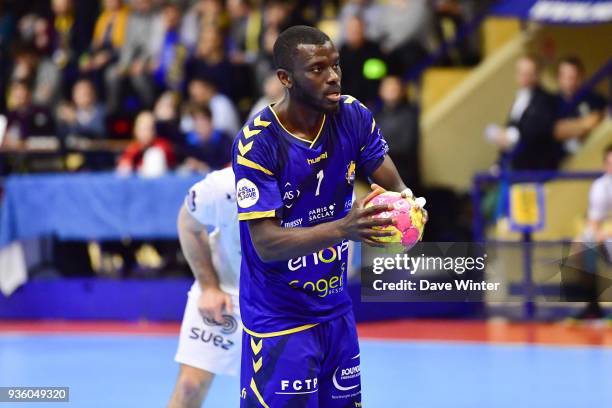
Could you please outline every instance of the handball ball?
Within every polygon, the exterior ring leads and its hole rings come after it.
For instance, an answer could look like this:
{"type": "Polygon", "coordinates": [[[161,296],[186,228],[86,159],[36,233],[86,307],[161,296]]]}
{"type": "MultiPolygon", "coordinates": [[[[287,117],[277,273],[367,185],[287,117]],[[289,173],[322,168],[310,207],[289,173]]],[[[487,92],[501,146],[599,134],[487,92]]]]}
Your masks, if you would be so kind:
{"type": "Polygon", "coordinates": [[[373,218],[396,218],[396,224],[383,227],[374,227],[375,229],[384,230],[390,230],[395,232],[393,236],[379,237],[371,237],[375,241],[386,244],[400,244],[406,249],[410,249],[422,238],[424,227],[424,215],[420,208],[416,204],[414,198],[403,198],[400,193],[394,192],[385,192],[373,198],[365,207],[376,205],[392,205],[394,210],[378,213],[373,218]]]}

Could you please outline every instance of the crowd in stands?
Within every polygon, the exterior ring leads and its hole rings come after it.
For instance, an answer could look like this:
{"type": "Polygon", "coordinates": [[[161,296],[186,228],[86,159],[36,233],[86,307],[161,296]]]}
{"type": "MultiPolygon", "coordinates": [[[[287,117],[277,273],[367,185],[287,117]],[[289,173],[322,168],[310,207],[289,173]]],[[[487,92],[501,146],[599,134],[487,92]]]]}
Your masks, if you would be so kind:
{"type": "MultiPolygon", "coordinates": [[[[232,141],[244,122],[268,105],[281,99],[284,91],[273,70],[272,49],[278,34],[291,25],[302,24],[317,26],[330,34],[341,55],[343,93],[353,95],[371,109],[389,145],[389,151],[406,183],[419,192],[419,119],[418,96],[409,84],[426,64],[473,66],[481,60],[479,31],[470,29],[493,1],[459,0],[333,0],[329,1],[263,0],[6,0],[0,2],[0,96],[0,176],[17,171],[102,170],[155,177],[169,171],[204,173],[230,165],[232,141]],[[12,161],[33,145],[41,147],[41,139],[62,155],[56,160],[12,161]],[[82,156],[77,160],[65,159],[76,152],[82,156]]],[[[526,55],[517,64],[517,94],[506,124],[487,126],[485,137],[501,151],[496,169],[525,170],[556,169],[564,157],[575,152],[605,115],[606,100],[593,93],[583,95],[578,104],[574,99],[584,80],[584,67],[578,58],[562,59],[558,69],[558,95],[552,95],[540,85],[540,66],[536,59],[526,55]]]]}
{"type": "MultiPolygon", "coordinates": [[[[23,149],[31,139],[45,137],[55,139],[59,150],[65,153],[90,145],[82,141],[97,141],[97,152],[90,152],[68,169],[140,171],[149,157],[157,158],[162,170],[206,171],[226,166],[230,160],[231,141],[245,120],[264,107],[282,98],[283,90],[273,72],[272,47],[281,30],[296,24],[316,25],[328,30],[340,50],[343,70],[343,92],[354,96],[371,108],[391,141],[392,154],[399,159],[412,157],[418,138],[418,110],[406,99],[406,73],[423,63],[427,56],[456,33],[444,28],[449,21],[456,31],[461,29],[484,3],[468,0],[396,0],[384,2],[365,0],[331,1],[241,0],[34,0],[23,2],[8,0],[0,3],[0,94],[7,96],[0,99],[0,144],[3,149],[23,149]],[[122,154],[105,146],[105,140],[133,138],[122,154]],[[145,154],[149,149],[162,150],[163,154],[145,154]]],[[[440,64],[472,64],[478,60],[478,40],[467,39],[456,59],[446,54],[440,64]]],[[[65,163],[61,163],[41,170],[65,170],[65,163]]],[[[15,170],[9,161],[0,170],[5,174],[15,170]]],[[[413,169],[405,169],[405,173],[414,179],[413,169]]]]}
{"type": "Polygon", "coordinates": [[[495,170],[557,170],[563,159],[577,152],[588,136],[606,116],[607,100],[591,90],[587,90],[578,95],[583,85],[585,73],[584,66],[578,57],[565,57],[559,63],[557,69],[557,84],[559,90],[557,94],[550,94],[540,83],[541,65],[535,56],[525,55],[518,60],[516,68],[517,93],[509,112],[508,120],[505,126],[490,124],[485,130],[485,138],[498,147],[500,154],[495,170]]]}

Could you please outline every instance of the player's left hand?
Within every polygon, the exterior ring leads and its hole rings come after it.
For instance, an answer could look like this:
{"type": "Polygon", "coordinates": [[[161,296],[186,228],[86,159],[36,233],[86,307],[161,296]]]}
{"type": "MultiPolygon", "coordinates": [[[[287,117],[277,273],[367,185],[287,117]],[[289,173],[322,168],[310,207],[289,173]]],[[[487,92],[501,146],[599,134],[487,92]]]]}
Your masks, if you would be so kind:
{"type": "Polygon", "coordinates": [[[226,311],[231,314],[233,309],[231,296],[217,287],[208,287],[203,289],[198,301],[198,308],[201,314],[204,318],[211,319],[218,323],[223,323],[223,311],[226,311]]]}

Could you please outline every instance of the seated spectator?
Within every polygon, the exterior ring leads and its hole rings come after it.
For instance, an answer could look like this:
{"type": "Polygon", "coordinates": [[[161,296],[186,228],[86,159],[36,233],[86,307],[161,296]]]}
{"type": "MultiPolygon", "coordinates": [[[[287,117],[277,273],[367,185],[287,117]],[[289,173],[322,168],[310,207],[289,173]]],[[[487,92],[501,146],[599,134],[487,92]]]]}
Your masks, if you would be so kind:
{"type": "Polygon", "coordinates": [[[573,154],[577,152],[590,133],[604,119],[607,100],[592,91],[580,95],[580,99],[576,99],[584,80],[584,67],[580,59],[573,57],[569,57],[562,60],[558,66],[557,77],[559,89],[558,101],[559,105],[559,120],[555,123],[554,134],[556,139],[563,143],[564,154],[573,154]]]}
{"type": "Polygon", "coordinates": [[[202,78],[214,84],[217,90],[221,93],[230,97],[234,95],[232,87],[233,66],[225,54],[223,36],[219,29],[213,26],[207,26],[202,29],[195,53],[187,62],[185,67],[187,79],[189,81],[195,78],[202,78]]]}
{"type": "Polygon", "coordinates": [[[169,169],[173,168],[175,164],[175,154],[169,142],[156,136],[155,127],[155,116],[149,111],[143,111],[136,118],[133,131],[134,135],[134,141],[129,144],[124,152],[119,159],[117,167],[117,171],[121,174],[128,174],[136,172],[144,176],[150,177],[154,177],[162,175],[169,169]]]}
{"type": "Polygon", "coordinates": [[[273,58],[273,46],[280,33],[279,29],[272,26],[267,26],[262,34],[262,46],[253,64],[253,68],[255,83],[256,84],[258,93],[263,93],[263,90],[260,84],[263,84],[266,78],[271,74],[275,74],[273,58]]]}
{"type": "Polygon", "coordinates": [[[82,54],[86,51],[89,46],[91,38],[91,28],[88,23],[84,18],[78,18],[76,7],[78,4],[73,0],[52,0],[51,5],[53,16],[52,26],[54,30],[53,40],[51,49],[53,61],[62,72],[62,95],[65,96],[69,95],[73,85],[77,78],[78,74],[78,60],[82,54]]]}
{"type": "Polygon", "coordinates": [[[177,5],[173,3],[166,3],[163,8],[162,13],[162,29],[153,33],[154,37],[152,41],[152,52],[150,66],[150,71],[152,74],[156,85],[158,89],[167,89],[179,91],[183,85],[184,75],[184,65],[187,58],[187,49],[182,45],[180,37],[181,12],[177,5]]]}
{"type": "Polygon", "coordinates": [[[342,62],[342,83],[344,92],[355,97],[368,106],[372,105],[378,93],[379,79],[386,74],[386,65],[377,43],[367,40],[365,36],[365,31],[364,22],[357,16],[348,17],[346,24],[346,36],[344,44],[340,49],[340,59],[342,62]],[[371,72],[374,65],[380,69],[374,74],[371,72]]]}
{"type": "MultiPolygon", "coordinates": [[[[220,130],[233,137],[238,132],[240,124],[238,114],[234,105],[227,96],[217,92],[216,87],[211,83],[202,79],[195,79],[189,82],[188,88],[189,104],[193,104],[201,106],[208,106],[212,112],[213,122],[213,127],[220,130]]],[[[190,114],[185,114],[181,119],[181,132],[187,133],[193,130],[193,122],[190,114]]]]}
{"type": "Polygon", "coordinates": [[[554,140],[553,133],[556,110],[554,98],[540,86],[540,68],[535,58],[530,56],[523,56],[518,60],[516,68],[518,89],[515,100],[512,106],[506,126],[490,125],[485,129],[485,136],[488,141],[496,145],[500,151],[500,164],[503,170],[544,170],[556,169],[559,164],[561,149],[559,143],[554,140]]]}
{"type": "Polygon", "coordinates": [[[393,74],[402,75],[407,71],[423,61],[427,55],[432,28],[432,11],[428,0],[390,0],[384,7],[381,17],[376,23],[382,39],[381,48],[388,56],[390,63],[390,70],[393,74]]]}
{"type": "Polygon", "coordinates": [[[389,155],[397,165],[399,173],[408,186],[414,189],[419,185],[419,178],[418,174],[419,166],[418,160],[419,130],[419,117],[417,108],[408,102],[406,88],[399,77],[393,76],[388,76],[381,82],[380,91],[380,97],[383,103],[382,109],[374,117],[389,146],[389,155]]]}
{"type": "Polygon", "coordinates": [[[181,38],[184,44],[191,50],[195,50],[197,46],[200,34],[205,27],[217,27],[221,29],[227,28],[229,21],[224,9],[222,0],[196,0],[193,5],[186,14],[181,29],[181,38]]]}
{"type": "Polygon", "coordinates": [[[472,32],[466,32],[467,26],[490,7],[492,0],[434,0],[436,34],[438,42],[448,44],[456,41],[456,48],[446,50],[442,60],[443,64],[472,66],[478,63],[480,59],[481,49],[480,30],[472,30],[472,32]]]}
{"type": "Polygon", "coordinates": [[[194,125],[194,129],[185,135],[185,143],[186,147],[185,152],[188,157],[180,167],[184,170],[188,170],[194,172],[206,172],[219,169],[225,167],[230,164],[231,158],[232,138],[220,130],[213,128],[212,112],[205,106],[195,105],[190,108],[190,113],[194,125]]]}
{"type": "Polygon", "coordinates": [[[127,26],[129,15],[129,9],[122,0],[103,0],[103,10],[96,22],[92,42],[89,52],[82,57],[80,61],[80,68],[82,72],[91,73],[95,80],[98,89],[103,90],[103,80],[105,70],[112,64],[116,62],[121,48],[125,42],[127,26]]]}
{"type": "Polygon", "coordinates": [[[245,0],[228,0],[227,3],[228,14],[230,19],[229,36],[229,57],[232,63],[237,64],[242,64],[252,62],[255,57],[256,44],[254,44],[253,37],[251,33],[254,24],[259,24],[259,21],[254,21],[260,16],[253,12],[251,1],[245,0]]]}
{"type": "Polygon", "coordinates": [[[50,106],[56,103],[60,97],[60,86],[61,80],[60,71],[50,58],[40,54],[34,47],[26,46],[16,52],[11,78],[12,81],[23,81],[32,85],[33,93],[33,102],[39,105],[50,106]]]}
{"type": "Polygon", "coordinates": [[[50,112],[45,108],[33,104],[31,92],[27,84],[21,81],[15,81],[10,86],[7,104],[8,111],[7,116],[6,133],[3,142],[3,146],[16,147],[30,136],[47,136],[54,135],[54,124],[50,112]]]}
{"type": "Polygon", "coordinates": [[[153,52],[153,41],[155,34],[163,31],[161,16],[153,8],[152,0],[135,0],[131,1],[132,8],[128,20],[126,31],[125,44],[121,49],[118,62],[106,70],[105,79],[107,95],[108,112],[115,113],[121,108],[122,86],[125,79],[131,85],[138,96],[141,104],[146,107],[153,106],[155,94],[152,84],[152,79],[150,75],[149,65],[153,52]]]}
{"type": "Polygon", "coordinates": [[[91,81],[82,78],[73,86],[72,103],[61,104],[57,111],[58,123],[58,132],[60,137],[64,139],[68,136],[94,138],[101,138],[105,136],[105,120],[106,116],[104,107],[98,103],[95,89],[91,81]]]}
{"type": "Polygon", "coordinates": [[[159,136],[169,141],[174,145],[180,145],[183,139],[180,133],[180,119],[178,110],[179,102],[178,96],[175,92],[169,91],[165,91],[158,99],[154,108],[154,114],[156,122],[156,131],[159,136]]]}
{"type": "Polygon", "coordinates": [[[374,0],[348,0],[342,7],[339,14],[340,30],[340,37],[338,40],[338,45],[343,45],[347,38],[348,22],[351,17],[357,16],[363,21],[364,29],[364,35],[368,41],[379,42],[382,36],[380,20],[383,18],[382,13],[385,7],[374,0]]]}
{"type": "Polygon", "coordinates": [[[285,89],[275,73],[271,73],[266,79],[263,87],[264,91],[264,95],[254,104],[249,114],[248,113],[248,118],[252,118],[259,112],[264,109],[269,105],[277,102],[281,100],[284,95],[285,89]]]}

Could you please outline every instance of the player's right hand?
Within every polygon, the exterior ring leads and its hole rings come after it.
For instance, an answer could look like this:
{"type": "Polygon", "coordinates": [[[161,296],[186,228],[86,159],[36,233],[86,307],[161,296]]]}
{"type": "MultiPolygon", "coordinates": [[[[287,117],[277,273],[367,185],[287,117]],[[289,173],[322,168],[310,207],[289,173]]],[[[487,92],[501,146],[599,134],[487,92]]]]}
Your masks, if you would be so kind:
{"type": "Polygon", "coordinates": [[[381,243],[373,240],[372,237],[382,237],[395,235],[393,231],[387,231],[374,229],[374,227],[382,227],[394,224],[395,220],[392,218],[373,218],[373,216],[382,212],[389,211],[393,209],[392,205],[385,204],[379,205],[374,205],[365,209],[367,203],[377,196],[386,191],[382,188],[377,186],[369,195],[362,199],[355,201],[350,211],[344,218],[340,220],[343,237],[350,240],[363,242],[371,246],[380,247],[385,246],[381,243]]]}
{"type": "Polygon", "coordinates": [[[204,318],[211,319],[218,323],[223,323],[223,312],[232,313],[232,297],[217,287],[208,287],[203,289],[198,301],[198,309],[200,313],[204,318]]]}

